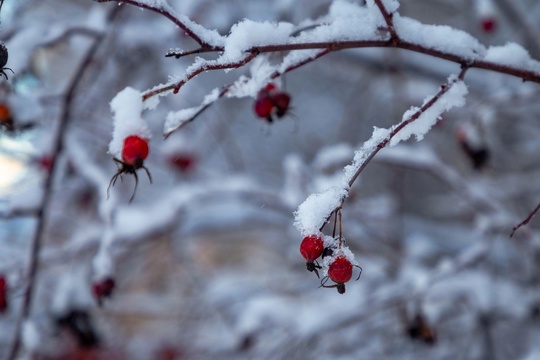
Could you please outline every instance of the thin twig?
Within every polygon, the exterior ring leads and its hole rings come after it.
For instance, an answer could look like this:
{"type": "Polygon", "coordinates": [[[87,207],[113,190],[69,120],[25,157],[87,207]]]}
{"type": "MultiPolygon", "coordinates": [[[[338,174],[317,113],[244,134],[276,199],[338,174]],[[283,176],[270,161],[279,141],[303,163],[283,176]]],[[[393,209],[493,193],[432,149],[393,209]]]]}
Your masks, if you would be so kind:
{"type": "Polygon", "coordinates": [[[190,37],[200,45],[204,48],[211,49],[215,49],[214,47],[206,42],[193,30],[184,22],[174,15],[171,10],[162,6],[152,6],[140,1],[134,0],[94,0],[100,3],[111,2],[125,3],[133,5],[143,9],[147,9],[160,14],[170,20],[181,29],[190,37]]]}
{"type": "Polygon", "coordinates": [[[520,228],[523,226],[528,224],[540,209],[540,202],[529,214],[522,222],[515,226],[514,227],[511,232],[510,237],[511,238],[513,237],[515,232],[520,228]]]}
{"type": "MultiPolygon", "coordinates": [[[[45,226],[48,220],[49,214],[49,208],[51,204],[53,185],[59,157],[63,150],[65,135],[69,121],[74,98],[85,73],[88,69],[94,56],[105,37],[105,32],[97,37],[76,70],[70,85],[65,95],[63,108],[53,143],[50,170],[46,176],[43,191],[43,196],[38,214],[36,227],[34,231],[34,236],[30,245],[30,251],[26,276],[28,280],[28,284],[22,300],[21,309],[15,328],[14,338],[7,357],[8,360],[14,360],[18,354],[21,343],[21,335],[22,325],[29,315],[37,282],[37,277],[39,266],[39,256],[43,240],[45,226]]],[[[115,7],[108,16],[108,21],[112,22],[118,13],[120,8],[115,7]]]]}
{"type": "Polygon", "coordinates": [[[392,43],[393,43],[397,44],[399,42],[399,38],[395,30],[393,22],[393,13],[389,13],[385,7],[381,0],[375,0],[375,3],[382,15],[388,27],[388,30],[390,34],[392,43]]]}

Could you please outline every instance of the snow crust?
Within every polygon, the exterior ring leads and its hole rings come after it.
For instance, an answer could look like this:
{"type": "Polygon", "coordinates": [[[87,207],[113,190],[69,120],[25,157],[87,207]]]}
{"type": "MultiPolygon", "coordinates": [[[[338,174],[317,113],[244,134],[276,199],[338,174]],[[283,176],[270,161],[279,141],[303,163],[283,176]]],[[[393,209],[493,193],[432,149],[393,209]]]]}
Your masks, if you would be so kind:
{"type": "Polygon", "coordinates": [[[474,37],[464,31],[443,25],[429,25],[423,24],[416,20],[402,16],[396,13],[393,18],[394,26],[397,33],[400,38],[405,41],[443,52],[457,55],[463,57],[468,60],[480,60],[486,52],[486,48],[474,37]]]}
{"type": "Polygon", "coordinates": [[[142,117],[143,104],[142,95],[140,92],[130,87],[127,87],[114,97],[110,104],[111,109],[113,113],[113,135],[110,143],[108,152],[119,159],[121,159],[123,144],[125,138],[131,135],[136,135],[147,140],[151,138],[151,134],[146,122],[142,117]]]}
{"type": "Polygon", "coordinates": [[[486,61],[509,66],[526,70],[534,71],[540,74],[540,62],[531,58],[529,52],[520,45],[512,42],[502,46],[493,46],[489,47],[485,56],[484,59],[486,61]]]}

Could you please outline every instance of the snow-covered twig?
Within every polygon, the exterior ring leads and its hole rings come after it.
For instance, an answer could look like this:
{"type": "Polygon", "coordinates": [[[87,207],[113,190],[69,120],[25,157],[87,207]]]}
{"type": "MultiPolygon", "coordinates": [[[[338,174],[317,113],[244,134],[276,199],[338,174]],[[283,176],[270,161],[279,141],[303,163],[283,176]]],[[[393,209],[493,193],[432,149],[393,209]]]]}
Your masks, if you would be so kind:
{"type": "Polygon", "coordinates": [[[208,30],[201,26],[193,22],[186,17],[175,14],[174,10],[169,6],[165,0],[154,0],[150,1],[146,0],[93,0],[101,3],[110,2],[126,3],[145,9],[151,10],[164,16],[171,21],[181,29],[190,37],[205,49],[209,51],[219,51],[221,43],[221,36],[216,31],[208,30]]]}

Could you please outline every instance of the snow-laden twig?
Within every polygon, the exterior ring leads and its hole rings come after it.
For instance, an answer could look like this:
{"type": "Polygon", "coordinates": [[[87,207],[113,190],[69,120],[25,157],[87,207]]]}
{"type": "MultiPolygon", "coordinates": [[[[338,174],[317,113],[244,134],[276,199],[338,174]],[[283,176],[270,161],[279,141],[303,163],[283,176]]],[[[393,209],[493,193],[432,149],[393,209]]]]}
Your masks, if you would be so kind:
{"type": "Polygon", "coordinates": [[[448,83],[442,86],[438,93],[427,99],[421,108],[412,108],[405,113],[401,122],[387,129],[375,128],[372,135],[356,153],[352,164],[346,167],[341,186],[328,189],[324,192],[310,195],[298,208],[295,214],[295,226],[304,235],[317,233],[323,229],[332,215],[342,207],[352,185],[378,152],[388,145],[395,146],[400,142],[408,139],[412,134],[420,141],[436,122],[440,115],[454,106],[464,106],[464,97],[467,93],[467,89],[462,80],[468,68],[464,67],[458,76],[450,77],[448,83]]]}
{"type": "Polygon", "coordinates": [[[150,10],[160,14],[170,20],[201,46],[201,47],[210,51],[219,51],[223,44],[223,38],[216,30],[209,30],[191,20],[185,16],[176,14],[174,10],[169,6],[166,0],[93,0],[101,3],[110,2],[127,3],[141,8],[150,10]]]}

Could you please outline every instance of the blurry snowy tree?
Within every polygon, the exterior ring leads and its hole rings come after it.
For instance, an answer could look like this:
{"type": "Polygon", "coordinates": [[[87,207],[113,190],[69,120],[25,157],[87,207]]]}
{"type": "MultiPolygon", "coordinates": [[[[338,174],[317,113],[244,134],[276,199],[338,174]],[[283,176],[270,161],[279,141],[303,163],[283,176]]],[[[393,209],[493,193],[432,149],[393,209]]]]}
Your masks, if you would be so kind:
{"type": "Polygon", "coordinates": [[[0,358],[5,359],[309,359],[535,359],[540,357],[540,240],[533,211],[540,201],[539,123],[540,59],[540,2],[533,0],[408,0],[400,4],[393,0],[284,0],[262,1],[159,0],[93,1],[89,0],[7,1],[2,7],[0,36],[9,52],[7,79],[0,82],[0,358]],[[357,267],[343,294],[319,287],[322,281],[308,271],[298,250],[304,235],[321,236],[332,254],[311,264],[328,287],[334,282],[325,279],[331,263],[339,256],[364,268],[359,282],[357,267]],[[137,149],[139,161],[124,152],[124,138],[136,134],[150,149],[137,149]],[[107,196],[107,187],[117,170],[113,155],[123,170],[107,196]],[[129,204],[135,184],[134,173],[139,175],[137,194],[129,204]],[[141,166],[143,160],[154,181],[150,184],[141,166]]]}

